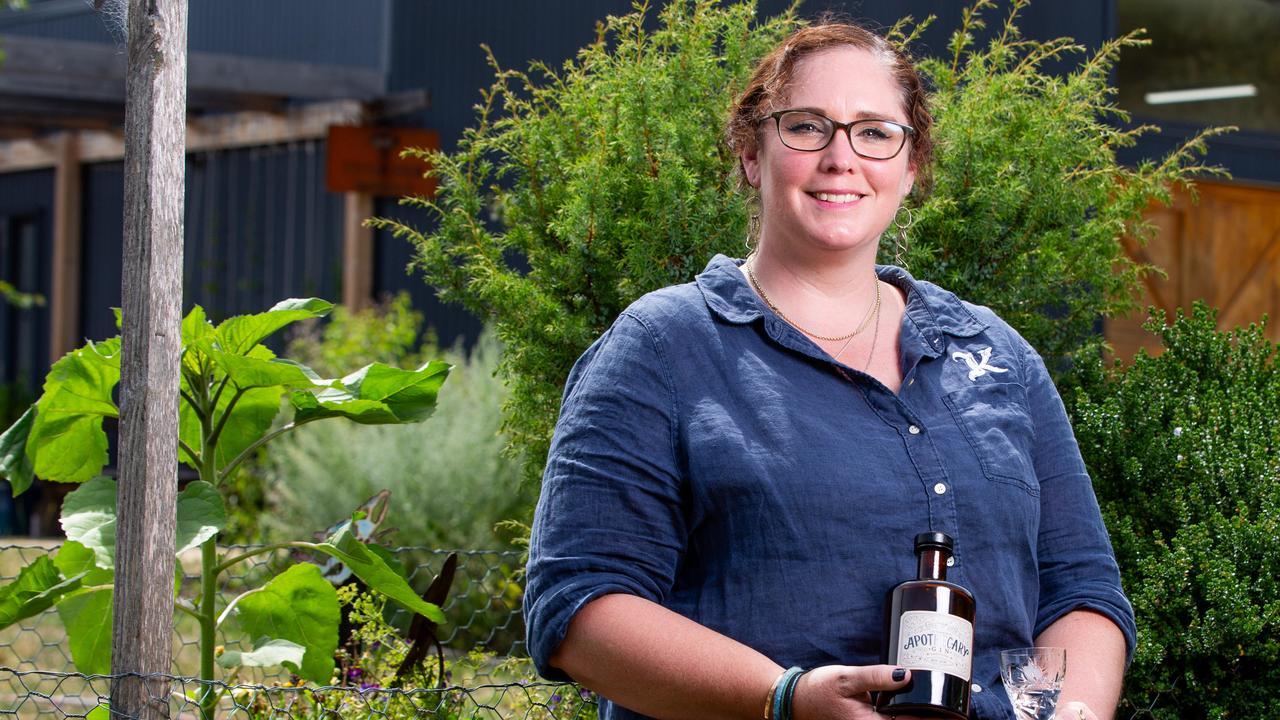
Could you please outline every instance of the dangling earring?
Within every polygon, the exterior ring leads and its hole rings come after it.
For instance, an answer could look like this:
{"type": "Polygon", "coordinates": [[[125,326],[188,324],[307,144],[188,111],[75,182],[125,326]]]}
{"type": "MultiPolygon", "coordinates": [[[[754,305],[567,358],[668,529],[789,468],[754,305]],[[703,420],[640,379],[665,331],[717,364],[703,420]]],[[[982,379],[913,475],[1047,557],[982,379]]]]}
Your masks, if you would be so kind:
{"type": "Polygon", "coordinates": [[[894,264],[906,270],[906,258],[909,247],[907,232],[914,222],[914,218],[910,209],[905,206],[900,206],[894,217],[894,224],[897,230],[894,246],[894,264]],[[901,217],[905,211],[905,220],[901,217]]]}
{"type": "Polygon", "coordinates": [[[755,252],[758,242],[760,219],[759,213],[753,213],[749,216],[748,225],[748,232],[744,242],[746,248],[749,256],[755,252]]]}

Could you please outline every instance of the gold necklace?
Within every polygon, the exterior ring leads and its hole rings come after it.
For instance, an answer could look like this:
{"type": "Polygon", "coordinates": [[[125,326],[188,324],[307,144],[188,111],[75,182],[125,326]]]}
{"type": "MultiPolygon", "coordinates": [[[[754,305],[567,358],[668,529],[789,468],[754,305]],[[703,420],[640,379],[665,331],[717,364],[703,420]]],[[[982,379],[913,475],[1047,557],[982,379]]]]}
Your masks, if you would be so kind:
{"type": "MultiPolygon", "coordinates": [[[[868,374],[871,361],[874,356],[878,341],[880,309],[878,305],[874,310],[873,329],[872,339],[865,363],[863,367],[863,372],[868,374]]],[[[833,360],[838,361],[852,341],[852,337],[844,342],[839,351],[833,356],[833,360]]]]}
{"type": "Polygon", "coordinates": [[[769,308],[783,320],[803,333],[813,338],[830,342],[837,342],[849,340],[864,330],[867,326],[873,315],[877,316],[881,303],[880,284],[877,278],[875,285],[876,289],[875,299],[872,306],[868,310],[859,324],[853,331],[847,334],[834,337],[824,336],[810,331],[800,326],[784,314],[771,300],[760,285],[749,264],[744,266],[751,285],[764,301],[769,308]]]}

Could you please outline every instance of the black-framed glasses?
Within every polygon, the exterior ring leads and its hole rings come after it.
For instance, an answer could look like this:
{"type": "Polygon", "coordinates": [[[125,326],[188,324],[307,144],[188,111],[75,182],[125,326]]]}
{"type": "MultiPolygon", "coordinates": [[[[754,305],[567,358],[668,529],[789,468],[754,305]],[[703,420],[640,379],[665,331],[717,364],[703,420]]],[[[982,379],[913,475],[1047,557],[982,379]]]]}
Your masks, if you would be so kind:
{"type": "Polygon", "coordinates": [[[915,129],[911,126],[887,120],[875,119],[865,119],[844,123],[838,122],[820,113],[809,110],[786,109],[771,113],[760,121],[774,119],[780,141],[787,147],[798,151],[813,152],[825,149],[830,143],[838,130],[844,129],[848,135],[851,147],[856,154],[864,158],[881,160],[890,159],[898,155],[905,145],[907,137],[915,133],[915,129]]]}

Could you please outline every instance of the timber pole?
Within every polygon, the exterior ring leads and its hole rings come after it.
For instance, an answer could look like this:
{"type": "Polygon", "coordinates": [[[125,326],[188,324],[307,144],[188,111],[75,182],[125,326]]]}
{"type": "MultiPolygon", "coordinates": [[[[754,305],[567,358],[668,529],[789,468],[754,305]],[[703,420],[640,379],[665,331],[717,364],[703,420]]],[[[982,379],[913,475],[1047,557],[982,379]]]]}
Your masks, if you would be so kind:
{"type": "Polygon", "coordinates": [[[185,147],[187,0],[128,0],[128,33],[124,173],[123,322],[122,329],[117,547],[113,616],[111,712],[113,717],[156,719],[169,717],[169,681],[148,676],[172,673],[173,598],[177,469],[185,147]]]}

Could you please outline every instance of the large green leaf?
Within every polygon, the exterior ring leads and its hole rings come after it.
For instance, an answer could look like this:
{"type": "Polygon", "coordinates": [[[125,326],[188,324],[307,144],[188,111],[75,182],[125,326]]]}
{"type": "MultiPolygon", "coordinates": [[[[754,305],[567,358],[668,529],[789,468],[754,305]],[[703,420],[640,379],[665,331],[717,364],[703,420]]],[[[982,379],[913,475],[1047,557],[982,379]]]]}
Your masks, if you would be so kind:
{"type": "Polygon", "coordinates": [[[291,394],[290,399],[295,409],[295,421],[302,422],[331,417],[343,417],[362,424],[396,424],[418,422],[426,419],[434,410],[437,394],[452,367],[447,362],[433,361],[414,371],[402,370],[379,363],[369,365],[345,377],[340,381],[342,388],[330,388],[317,393],[298,391],[291,394]]]}
{"type": "Polygon", "coordinates": [[[177,529],[176,552],[180,553],[198,546],[214,536],[225,527],[227,518],[223,500],[216,488],[208,482],[197,480],[189,483],[178,496],[176,500],[176,523],[177,529]]]}
{"type": "Polygon", "coordinates": [[[199,376],[202,370],[200,363],[203,356],[197,351],[198,347],[203,345],[214,333],[214,327],[206,317],[204,309],[200,305],[195,305],[182,320],[181,327],[182,353],[182,368],[185,381],[187,374],[199,376]]]}
{"type": "Polygon", "coordinates": [[[238,621],[244,631],[252,637],[287,640],[306,648],[305,654],[300,665],[290,669],[302,677],[320,684],[329,684],[334,667],[334,653],[337,647],[340,611],[335,588],[321,576],[319,568],[309,563],[303,563],[292,567],[274,578],[263,587],[240,598],[236,606],[238,621]]]}
{"type": "Polygon", "coordinates": [[[199,305],[194,305],[181,322],[181,339],[183,347],[189,347],[208,337],[212,336],[215,331],[213,326],[209,321],[203,308],[199,305]]]}
{"type": "Polygon", "coordinates": [[[7,627],[16,621],[36,615],[50,608],[58,599],[80,587],[79,578],[66,579],[58,570],[53,561],[47,556],[42,555],[21,570],[14,581],[0,588],[0,628],[7,627]]]}
{"type": "Polygon", "coordinates": [[[78,542],[95,553],[97,567],[114,569],[117,482],[112,478],[98,477],[81,486],[66,496],[63,502],[60,522],[68,539],[78,542]]]}
{"type": "Polygon", "coordinates": [[[210,349],[205,352],[231,380],[236,387],[243,388],[281,386],[293,388],[315,386],[320,379],[308,368],[291,360],[275,358],[267,359],[224,352],[214,349],[210,349]]]}
{"type": "Polygon", "coordinates": [[[316,549],[340,560],[370,588],[391,598],[412,611],[419,613],[439,624],[445,623],[443,614],[437,605],[424,601],[398,572],[391,567],[377,554],[353,535],[348,521],[343,525],[323,543],[315,545],[316,549]]]}
{"type": "Polygon", "coordinates": [[[81,674],[109,674],[111,670],[111,659],[113,612],[112,603],[113,591],[109,588],[102,588],[72,595],[58,603],[57,611],[66,629],[73,662],[81,674]]]}
{"type": "Polygon", "coordinates": [[[36,408],[33,404],[23,415],[0,436],[0,478],[8,479],[14,497],[26,491],[34,480],[34,470],[32,461],[27,449],[27,441],[36,416],[36,408]]]}
{"type": "Polygon", "coordinates": [[[247,652],[228,650],[217,658],[218,664],[226,669],[239,666],[250,667],[261,667],[284,666],[294,671],[303,665],[306,648],[289,640],[277,639],[262,639],[255,642],[255,649],[247,652]]]}
{"type": "Polygon", "coordinates": [[[82,482],[98,475],[107,462],[107,439],[102,427],[103,418],[119,416],[112,398],[112,391],[120,379],[120,339],[114,338],[96,344],[92,343],[69,353],[54,364],[45,381],[43,394],[37,403],[37,413],[27,441],[28,452],[34,459],[34,474],[44,479],[65,482],[82,482]]]}
{"type": "Polygon", "coordinates": [[[323,317],[332,310],[333,304],[318,298],[296,298],[282,301],[263,313],[234,317],[225,321],[217,327],[216,334],[221,351],[244,355],[262,340],[284,327],[300,320],[323,317]]]}
{"type": "Polygon", "coordinates": [[[80,582],[82,586],[93,586],[111,584],[114,578],[114,572],[110,569],[97,566],[97,554],[91,549],[81,543],[74,540],[67,540],[62,544],[53,560],[54,564],[65,578],[73,578],[81,575],[80,582]]]}

